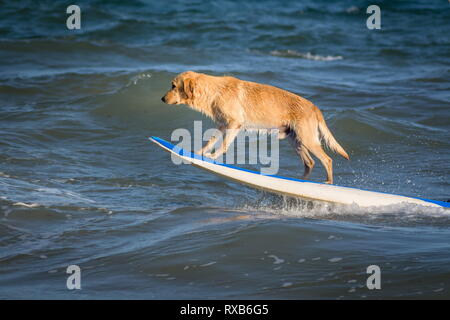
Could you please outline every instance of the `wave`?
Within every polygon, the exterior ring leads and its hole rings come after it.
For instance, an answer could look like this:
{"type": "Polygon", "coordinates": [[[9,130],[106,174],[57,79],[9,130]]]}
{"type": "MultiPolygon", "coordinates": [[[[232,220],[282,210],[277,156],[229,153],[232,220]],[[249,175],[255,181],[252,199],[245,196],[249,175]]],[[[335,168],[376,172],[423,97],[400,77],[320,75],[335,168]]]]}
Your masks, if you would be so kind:
{"type": "Polygon", "coordinates": [[[321,55],[313,54],[309,52],[304,53],[293,50],[274,50],[269,53],[274,56],[287,57],[297,57],[315,61],[329,61],[342,60],[344,56],[336,55],[338,56],[333,56],[329,55],[325,56],[321,55]]]}
{"type": "Polygon", "coordinates": [[[380,206],[361,207],[355,204],[350,205],[326,203],[319,201],[307,201],[291,197],[262,193],[262,196],[254,202],[246,203],[237,206],[237,209],[245,211],[258,212],[258,217],[273,218],[307,218],[359,222],[371,224],[396,225],[406,226],[417,225],[423,225],[448,226],[450,219],[450,210],[445,208],[439,208],[410,204],[400,204],[380,206]]]}

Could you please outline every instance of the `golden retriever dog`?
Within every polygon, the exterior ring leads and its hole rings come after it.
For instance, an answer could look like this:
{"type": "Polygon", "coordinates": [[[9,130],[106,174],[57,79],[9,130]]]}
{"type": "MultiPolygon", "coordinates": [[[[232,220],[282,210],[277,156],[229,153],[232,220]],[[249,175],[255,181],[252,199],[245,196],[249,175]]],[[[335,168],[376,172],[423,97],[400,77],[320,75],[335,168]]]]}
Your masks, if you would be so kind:
{"type": "Polygon", "coordinates": [[[214,135],[197,153],[215,159],[225,153],[241,129],[251,128],[260,129],[279,128],[279,139],[288,137],[295,150],[304,162],[304,171],[303,178],[307,178],[311,172],[315,163],[310,153],[317,157],[326,169],[327,175],[326,183],[333,184],[332,159],[322,150],[321,139],[332,150],[349,160],[348,155],[335,139],[327,126],[320,110],[310,101],[295,94],[273,86],[242,80],[228,76],[214,76],[188,71],[180,74],[173,79],[171,89],[163,96],[162,101],[168,104],[184,104],[212,118],[224,136],[221,146],[215,149],[214,153],[210,153],[219,138],[214,135]]]}

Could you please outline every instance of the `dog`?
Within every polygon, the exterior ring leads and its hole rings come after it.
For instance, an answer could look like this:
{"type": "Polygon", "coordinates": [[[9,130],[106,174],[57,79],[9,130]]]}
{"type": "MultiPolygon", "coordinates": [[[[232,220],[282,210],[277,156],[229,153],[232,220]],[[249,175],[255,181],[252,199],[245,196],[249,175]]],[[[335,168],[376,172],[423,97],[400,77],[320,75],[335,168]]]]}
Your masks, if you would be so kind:
{"type": "Polygon", "coordinates": [[[331,149],[347,159],[350,157],[336,140],[327,126],[321,111],[310,101],[293,93],[274,86],[241,80],[237,78],[228,76],[213,76],[191,71],[187,71],[180,74],[173,79],[171,88],[162,98],[162,102],[173,105],[184,104],[195,110],[200,112],[211,118],[218,126],[224,137],[222,143],[212,154],[210,153],[219,138],[215,135],[196,153],[215,159],[225,153],[241,129],[253,128],[258,129],[279,128],[279,139],[288,138],[297,153],[304,163],[304,179],[310,175],[315,163],[310,153],[317,157],[323,165],[327,174],[327,179],[324,183],[333,184],[333,178],[332,159],[322,150],[321,139],[331,149]]]}

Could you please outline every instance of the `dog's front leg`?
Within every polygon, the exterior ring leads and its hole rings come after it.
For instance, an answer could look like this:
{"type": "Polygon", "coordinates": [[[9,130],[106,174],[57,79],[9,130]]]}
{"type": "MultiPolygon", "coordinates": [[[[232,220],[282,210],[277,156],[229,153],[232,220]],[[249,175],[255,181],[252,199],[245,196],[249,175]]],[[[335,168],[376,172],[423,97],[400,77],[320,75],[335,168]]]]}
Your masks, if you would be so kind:
{"type": "MultiPolygon", "coordinates": [[[[195,152],[196,153],[200,155],[204,155],[208,154],[209,156],[208,152],[212,149],[219,139],[219,138],[218,134],[214,134],[203,147],[195,152]]],[[[225,126],[219,126],[218,129],[223,137],[225,130],[225,126]]]]}
{"type": "Polygon", "coordinates": [[[213,154],[207,154],[207,156],[213,159],[216,159],[228,150],[228,148],[230,145],[234,140],[240,131],[241,125],[237,124],[232,124],[227,127],[223,141],[220,147],[218,149],[217,148],[213,154]]]}

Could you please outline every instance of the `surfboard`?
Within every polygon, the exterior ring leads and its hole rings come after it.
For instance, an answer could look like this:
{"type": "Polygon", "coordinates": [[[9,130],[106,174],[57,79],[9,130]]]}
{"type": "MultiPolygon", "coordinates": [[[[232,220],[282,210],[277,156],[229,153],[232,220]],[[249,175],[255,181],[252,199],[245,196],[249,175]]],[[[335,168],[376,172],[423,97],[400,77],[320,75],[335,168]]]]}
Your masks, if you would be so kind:
{"type": "Polygon", "coordinates": [[[412,197],[360,189],[356,188],[328,184],[274,175],[267,175],[254,171],[219,162],[209,158],[192,153],[158,137],[153,136],[148,138],[157,145],[177,157],[194,166],[243,184],[262,190],[287,196],[295,197],[307,200],[311,200],[351,205],[355,204],[361,207],[380,206],[392,205],[405,203],[433,207],[439,207],[450,208],[450,203],[442,201],[432,200],[416,197],[412,197]]]}

